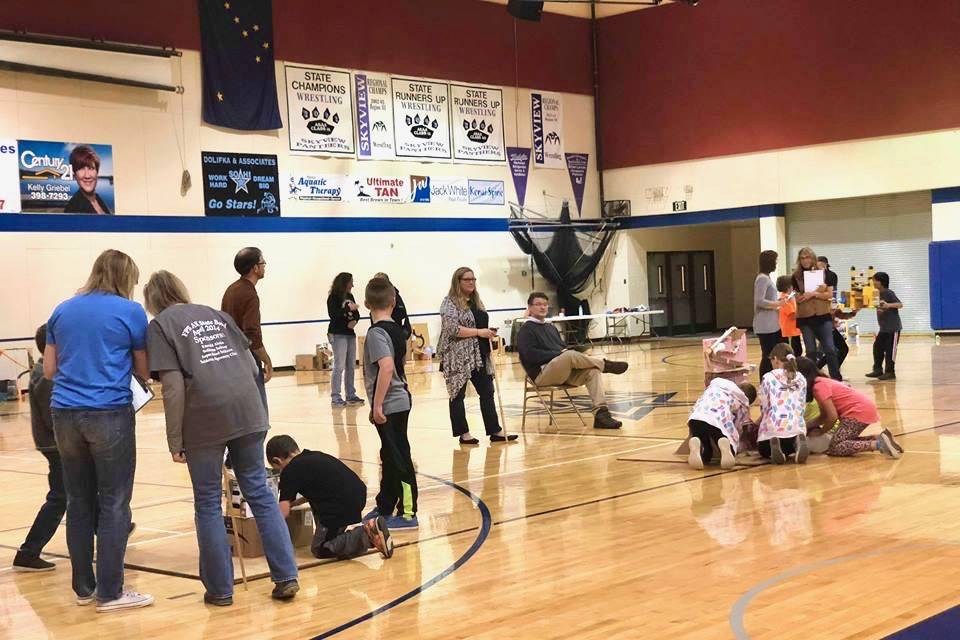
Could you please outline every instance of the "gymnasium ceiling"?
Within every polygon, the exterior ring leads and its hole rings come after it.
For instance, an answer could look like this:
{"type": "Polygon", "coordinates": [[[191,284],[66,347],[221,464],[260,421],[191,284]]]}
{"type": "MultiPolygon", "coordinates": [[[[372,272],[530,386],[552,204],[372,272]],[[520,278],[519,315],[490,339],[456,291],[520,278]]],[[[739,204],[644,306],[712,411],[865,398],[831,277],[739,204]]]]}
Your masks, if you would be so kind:
{"type": "MultiPolygon", "coordinates": [[[[547,0],[544,4],[544,11],[559,14],[583,18],[590,18],[590,5],[585,3],[570,3],[559,1],[551,2],[547,0]]],[[[632,5],[604,5],[603,0],[597,0],[597,16],[600,18],[650,8],[652,7],[648,5],[630,6],[632,5]]],[[[503,5],[507,5],[507,0],[483,0],[485,1],[503,5]]],[[[668,3],[672,0],[664,0],[663,5],[668,3]]]]}

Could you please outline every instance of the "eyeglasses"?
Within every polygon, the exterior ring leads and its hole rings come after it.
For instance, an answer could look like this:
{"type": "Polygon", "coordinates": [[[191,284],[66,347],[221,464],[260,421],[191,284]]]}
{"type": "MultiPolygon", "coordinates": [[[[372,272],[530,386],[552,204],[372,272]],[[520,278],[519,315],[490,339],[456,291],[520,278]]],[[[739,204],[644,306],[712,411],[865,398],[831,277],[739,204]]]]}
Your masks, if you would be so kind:
{"type": "Polygon", "coordinates": [[[262,261],[257,263],[258,266],[266,266],[267,263],[264,261],[262,261]]]}

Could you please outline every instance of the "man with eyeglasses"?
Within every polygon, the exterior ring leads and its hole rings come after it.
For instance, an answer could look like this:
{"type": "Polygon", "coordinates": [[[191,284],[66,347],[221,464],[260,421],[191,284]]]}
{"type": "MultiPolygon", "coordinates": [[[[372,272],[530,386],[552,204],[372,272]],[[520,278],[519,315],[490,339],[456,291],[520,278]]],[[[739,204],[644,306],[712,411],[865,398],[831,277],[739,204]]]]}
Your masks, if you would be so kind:
{"type": "Polygon", "coordinates": [[[257,283],[265,277],[266,263],[260,250],[255,247],[246,247],[239,251],[234,260],[234,268],[241,277],[227,288],[222,299],[221,310],[232,317],[250,342],[250,348],[258,365],[259,371],[257,382],[264,408],[267,408],[265,385],[272,378],[273,370],[272,361],[263,344],[261,327],[260,302],[256,289],[257,283]]]}
{"type": "Polygon", "coordinates": [[[574,350],[568,349],[555,326],[545,322],[549,309],[548,298],[543,292],[532,292],[528,298],[528,316],[517,335],[517,347],[521,363],[529,378],[538,386],[569,385],[586,387],[592,400],[595,429],[619,429],[623,424],[612,417],[608,408],[601,373],[623,374],[628,369],[628,363],[591,357],[574,350]]]}

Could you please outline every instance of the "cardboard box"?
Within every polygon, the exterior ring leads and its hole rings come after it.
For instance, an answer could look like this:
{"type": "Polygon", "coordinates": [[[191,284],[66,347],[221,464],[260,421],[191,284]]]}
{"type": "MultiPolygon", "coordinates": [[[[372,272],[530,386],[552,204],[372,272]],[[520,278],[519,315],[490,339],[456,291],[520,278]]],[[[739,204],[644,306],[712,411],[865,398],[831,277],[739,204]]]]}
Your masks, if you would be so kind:
{"type": "Polygon", "coordinates": [[[295,370],[300,371],[311,371],[317,369],[316,356],[311,354],[299,354],[295,356],[295,370]]]}
{"type": "Polygon", "coordinates": [[[311,546],[314,533],[314,524],[313,515],[308,503],[292,509],[290,514],[286,521],[292,543],[295,548],[311,546]]]}
{"type": "Polygon", "coordinates": [[[224,517],[227,538],[230,545],[232,555],[247,558],[254,558],[264,556],[262,541],[257,528],[255,518],[249,517],[234,517],[229,515],[224,517]],[[233,531],[235,522],[239,535],[240,549],[236,549],[236,542],[233,531]]]}
{"type": "Polygon", "coordinates": [[[333,353],[329,346],[325,344],[318,344],[316,347],[316,352],[315,361],[317,370],[328,370],[332,368],[333,353]]]}

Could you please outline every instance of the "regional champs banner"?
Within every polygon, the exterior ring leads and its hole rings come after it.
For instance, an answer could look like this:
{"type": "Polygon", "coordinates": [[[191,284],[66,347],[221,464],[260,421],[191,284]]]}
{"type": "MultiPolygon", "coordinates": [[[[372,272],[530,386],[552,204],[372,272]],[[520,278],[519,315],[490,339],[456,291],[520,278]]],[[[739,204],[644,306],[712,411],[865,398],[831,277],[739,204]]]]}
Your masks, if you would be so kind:
{"type": "Polygon", "coordinates": [[[534,167],[560,169],[566,167],[562,134],[563,129],[562,114],[562,99],[560,93],[534,92],[531,96],[531,109],[534,167]]]}
{"type": "Polygon", "coordinates": [[[355,153],[352,98],[350,73],[320,68],[286,65],[285,76],[288,110],[289,149],[292,153],[323,155],[351,155],[355,153]]]}
{"type": "Polygon", "coordinates": [[[503,90],[483,87],[451,84],[450,88],[453,130],[454,160],[500,162],[505,160],[503,112],[503,90]]]}
{"type": "Polygon", "coordinates": [[[359,160],[394,160],[394,137],[390,80],[389,75],[359,72],[354,74],[356,104],[358,145],[357,156],[359,160]]]}
{"type": "Polygon", "coordinates": [[[395,145],[395,153],[398,158],[440,159],[451,159],[449,93],[449,85],[441,82],[393,77],[391,80],[395,145]]]}

